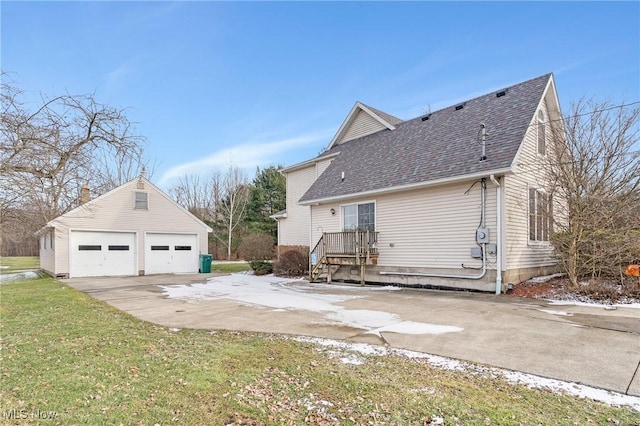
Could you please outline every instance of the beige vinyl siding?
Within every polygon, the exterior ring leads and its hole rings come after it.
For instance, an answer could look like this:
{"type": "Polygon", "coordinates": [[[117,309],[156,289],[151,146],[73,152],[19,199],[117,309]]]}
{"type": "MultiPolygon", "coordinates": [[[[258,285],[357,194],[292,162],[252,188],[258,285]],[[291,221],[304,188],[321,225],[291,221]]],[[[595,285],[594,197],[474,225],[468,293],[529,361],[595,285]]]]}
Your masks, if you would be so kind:
{"type": "MultiPolygon", "coordinates": [[[[312,206],[312,232],[314,245],[318,240],[322,231],[327,232],[341,231],[341,205],[374,201],[376,205],[376,231],[378,231],[379,267],[414,267],[462,269],[461,264],[476,267],[481,266],[481,260],[470,258],[470,248],[476,246],[475,240],[476,230],[480,221],[480,183],[476,184],[467,195],[464,194],[474,182],[469,182],[395,193],[372,198],[355,199],[341,204],[325,204],[318,206],[312,206]],[[331,207],[336,210],[335,217],[330,214],[331,207]]],[[[490,230],[490,243],[496,244],[496,194],[495,187],[487,178],[486,225],[490,230]]],[[[495,256],[489,256],[489,269],[495,269],[495,256]]]]}
{"type": "Polygon", "coordinates": [[[320,161],[316,163],[316,179],[324,172],[331,163],[333,159],[333,158],[325,160],[321,161],[320,161]]]}
{"type": "MultiPolygon", "coordinates": [[[[548,178],[544,172],[551,161],[552,153],[550,146],[553,140],[549,124],[546,125],[546,135],[547,147],[545,156],[538,154],[537,143],[537,110],[525,136],[523,144],[514,165],[514,174],[504,178],[506,241],[505,253],[506,257],[505,269],[520,269],[555,265],[552,246],[546,242],[529,242],[528,199],[528,192],[529,188],[544,190],[549,187],[548,178]]],[[[547,108],[547,102],[543,99],[541,106],[547,122],[549,118],[547,108]]],[[[554,199],[554,207],[561,201],[554,199]]]]}
{"type": "Polygon", "coordinates": [[[366,112],[360,109],[347,130],[338,142],[338,144],[385,129],[386,127],[366,112]]]}
{"type": "Polygon", "coordinates": [[[55,249],[57,241],[54,240],[53,245],[51,244],[52,238],[55,238],[54,229],[47,229],[40,237],[40,249],[39,256],[40,268],[50,273],[55,274],[55,249]]]}
{"type": "Polygon", "coordinates": [[[309,246],[315,244],[315,238],[310,231],[312,229],[311,218],[311,210],[309,206],[302,206],[298,204],[299,200],[320,175],[328,168],[333,158],[319,161],[304,168],[287,173],[286,201],[287,211],[287,217],[280,220],[280,234],[279,245],[284,246],[309,246]]]}
{"type": "Polygon", "coordinates": [[[284,246],[295,246],[297,245],[306,246],[310,245],[310,208],[307,206],[299,206],[298,201],[304,194],[316,179],[317,172],[315,163],[303,168],[287,173],[286,178],[286,197],[287,217],[280,220],[280,238],[279,245],[284,246]]]}
{"type": "MultiPolygon", "coordinates": [[[[476,246],[475,240],[476,230],[480,222],[480,183],[476,184],[467,195],[464,194],[473,182],[461,184],[449,185],[434,188],[405,192],[379,197],[376,204],[376,228],[379,232],[378,243],[380,256],[378,262],[379,266],[396,266],[442,268],[462,268],[461,264],[477,267],[481,266],[481,261],[470,257],[470,248],[476,246]]],[[[496,244],[496,205],[495,188],[487,179],[487,189],[485,226],[490,229],[490,243],[496,244]]],[[[490,255],[488,269],[495,269],[495,257],[490,255]]]]}
{"type": "Polygon", "coordinates": [[[311,235],[312,243],[310,248],[312,249],[319,240],[323,232],[337,232],[341,231],[341,204],[332,203],[330,204],[323,204],[319,206],[312,206],[311,231],[311,235]],[[335,215],[330,214],[333,207],[335,215]]]}
{"type": "Polygon", "coordinates": [[[137,181],[133,181],[55,220],[56,234],[56,274],[69,274],[69,239],[71,230],[83,230],[117,232],[136,232],[137,246],[136,250],[138,270],[144,270],[144,232],[198,234],[199,253],[208,253],[208,235],[206,229],[185,210],[176,205],[153,186],[145,182],[145,189],[137,189],[137,181]],[[134,209],[134,191],[140,191],[148,193],[148,210],[134,209]]]}

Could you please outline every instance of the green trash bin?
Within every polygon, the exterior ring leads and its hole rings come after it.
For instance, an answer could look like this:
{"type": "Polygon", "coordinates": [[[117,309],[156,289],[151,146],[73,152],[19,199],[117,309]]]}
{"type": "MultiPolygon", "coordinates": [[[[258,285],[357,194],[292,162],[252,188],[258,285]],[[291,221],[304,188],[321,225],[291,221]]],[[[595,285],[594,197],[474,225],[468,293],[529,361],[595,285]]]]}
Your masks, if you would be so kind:
{"type": "Polygon", "coordinates": [[[210,254],[200,254],[200,273],[210,273],[211,271],[211,265],[213,258],[214,257],[210,254]]]}

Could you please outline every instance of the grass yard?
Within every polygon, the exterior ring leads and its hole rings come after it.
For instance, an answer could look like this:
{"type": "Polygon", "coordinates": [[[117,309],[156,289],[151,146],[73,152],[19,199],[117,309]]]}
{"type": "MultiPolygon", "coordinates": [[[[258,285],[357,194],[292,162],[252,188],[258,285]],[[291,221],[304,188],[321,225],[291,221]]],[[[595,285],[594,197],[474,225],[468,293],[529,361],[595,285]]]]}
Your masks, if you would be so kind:
{"type": "Polygon", "coordinates": [[[251,268],[248,262],[241,261],[233,262],[228,262],[224,261],[219,263],[214,261],[211,266],[212,272],[216,271],[219,272],[230,273],[234,273],[246,271],[251,270],[251,268]]]}
{"type": "Polygon", "coordinates": [[[200,330],[174,330],[144,322],[51,279],[41,279],[0,286],[1,306],[2,370],[0,393],[0,409],[3,423],[20,425],[33,423],[75,425],[95,424],[264,425],[300,424],[319,425],[417,425],[434,424],[457,425],[577,425],[590,424],[640,425],[640,413],[545,391],[533,390],[498,379],[434,368],[422,362],[398,356],[366,357],[362,365],[346,364],[318,346],[263,334],[200,330]],[[43,421],[37,417],[52,416],[56,419],[43,421]]]}
{"type": "Polygon", "coordinates": [[[39,257],[0,257],[0,266],[3,266],[0,269],[0,273],[12,272],[18,270],[35,269],[39,268],[39,257]]]}

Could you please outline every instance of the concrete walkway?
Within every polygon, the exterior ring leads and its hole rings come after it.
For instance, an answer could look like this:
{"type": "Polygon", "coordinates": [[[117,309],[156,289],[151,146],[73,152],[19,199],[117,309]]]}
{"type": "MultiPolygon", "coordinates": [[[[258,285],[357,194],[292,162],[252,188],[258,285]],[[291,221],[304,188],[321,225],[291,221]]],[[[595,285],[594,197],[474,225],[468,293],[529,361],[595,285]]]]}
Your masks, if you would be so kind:
{"type": "Polygon", "coordinates": [[[238,275],[219,278],[220,282],[203,283],[216,274],[165,275],[119,278],[78,278],[63,280],[66,284],[144,320],[171,327],[184,328],[225,329],[300,335],[378,344],[459,359],[566,381],[570,381],[640,397],[640,309],[620,306],[615,309],[591,306],[557,305],[542,301],[484,294],[342,285],[310,284],[305,281],[280,281],[274,277],[263,283],[238,275]]]}

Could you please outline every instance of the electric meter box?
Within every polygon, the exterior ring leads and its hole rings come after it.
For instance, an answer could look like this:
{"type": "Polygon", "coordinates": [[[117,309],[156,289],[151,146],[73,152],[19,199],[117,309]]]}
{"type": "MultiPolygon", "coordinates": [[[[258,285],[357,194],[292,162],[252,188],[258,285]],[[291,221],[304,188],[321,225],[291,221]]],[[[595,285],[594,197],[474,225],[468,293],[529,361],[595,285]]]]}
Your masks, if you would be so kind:
{"type": "Polygon", "coordinates": [[[489,229],[487,228],[482,227],[477,229],[476,234],[476,242],[479,244],[488,244],[489,242],[489,229]]]}

